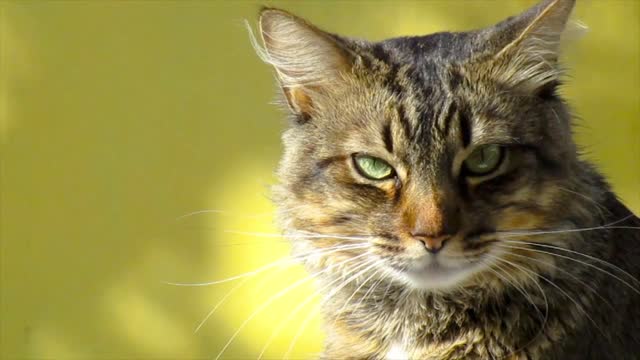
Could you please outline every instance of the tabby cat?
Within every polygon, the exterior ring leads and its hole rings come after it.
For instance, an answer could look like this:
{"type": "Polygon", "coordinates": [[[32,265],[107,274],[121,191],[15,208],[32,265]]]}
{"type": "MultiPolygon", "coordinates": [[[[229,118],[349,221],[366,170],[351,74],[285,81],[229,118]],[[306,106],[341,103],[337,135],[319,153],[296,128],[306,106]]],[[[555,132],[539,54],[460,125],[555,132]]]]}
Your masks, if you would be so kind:
{"type": "Polygon", "coordinates": [[[285,11],[266,7],[260,14],[260,32],[265,46],[256,46],[260,56],[274,68],[292,119],[283,137],[285,148],[274,193],[280,224],[292,242],[295,253],[316,278],[324,299],[322,306],[327,336],[322,359],[640,359],[640,220],[623,205],[593,166],[582,160],[572,138],[570,110],[556,91],[563,78],[557,55],[575,0],[546,0],[525,12],[484,29],[457,33],[446,32],[372,42],[330,34],[285,11]]]}

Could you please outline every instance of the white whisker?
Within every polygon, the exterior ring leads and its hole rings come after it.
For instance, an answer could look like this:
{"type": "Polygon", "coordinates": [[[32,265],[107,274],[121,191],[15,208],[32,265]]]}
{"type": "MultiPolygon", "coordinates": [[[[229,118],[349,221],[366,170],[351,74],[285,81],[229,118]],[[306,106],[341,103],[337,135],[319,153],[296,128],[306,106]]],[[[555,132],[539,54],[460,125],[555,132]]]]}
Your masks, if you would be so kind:
{"type": "Polygon", "coordinates": [[[601,333],[606,336],[602,330],[584,308],[583,304],[574,299],[574,298],[563,289],[551,280],[542,275],[524,267],[502,258],[497,258],[498,261],[504,262],[523,271],[533,275],[543,280],[555,288],[566,297],[574,303],[585,316],[587,318],[588,318],[601,333]]]}
{"type": "MultiPolygon", "coordinates": [[[[227,342],[215,358],[217,360],[221,357],[233,341],[249,322],[256,316],[272,303],[283,296],[290,291],[312,279],[312,274],[306,277],[293,283],[293,284],[282,290],[263,303],[244,321],[227,342]]],[[[362,254],[345,260],[337,264],[333,264],[314,275],[318,275],[327,272],[336,266],[340,266],[363,257],[369,255],[367,252],[362,254]]]]}
{"type": "Polygon", "coordinates": [[[236,230],[224,230],[225,233],[254,236],[260,237],[271,238],[281,238],[304,239],[333,239],[350,240],[359,241],[368,240],[372,239],[372,236],[347,236],[335,234],[328,234],[305,232],[294,232],[283,234],[270,233],[258,232],[240,231],[236,230]]]}
{"type": "MultiPolygon", "coordinates": [[[[512,354],[516,353],[521,349],[525,348],[535,341],[535,339],[543,333],[546,325],[548,321],[549,313],[549,304],[547,296],[542,287],[536,279],[532,276],[523,271],[523,274],[529,278],[532,282],[539,290],[544,300],[545,304],[545,311],[542,323],[538,332],[530,341],[519,349],[512,352],[504,357],[507,357],[512,354]]],[[[535,304],[529,296],[527,299],[536,309],[539,314],[542,315],[539,309],[535,304]]],[[[503,260],[496,256],[489,256],[494,260],[499,261],[503,260]]],[[[506,270],[504,274],[509,274],[506,270]]],[[[499,269],[504,270],[500,266],[499,269]]],[[[499,264],[495,263],[496,267],[499,264]]]]}
{"type": "MultiPolygon", "coordinates": [[[[613,309],[613,305],[608,301],[595,289],[590,285],[569,272],[559,267],[554,267],[554,269],[568,276],[577,282],[581,284],[590,290],[604,302],[608,305],[613,309]]],[[[515,256],[539,263],[548,266],[554,265],[545,261],[528,256],[512,253],[510,253],[511,256],[515,256]]]]}
{"type": "Polygon", "coordinates": [[[558,189],[562,191],[570,193],[580,197],[586,200],[595,206],[595,207],[599,212],[602,219],[606,219],[605,218],[603,211],[605,211],[611,215],[611,211],[590,197],[581,193],[574,191],[564,187],[559,186],[558,189]]]}
{"type": "Polygon", "coordinates": [[[281,209],[267,212],[259,213],[242,213],[224,210],[214,209],[206,209],[194,211],[177,217],[173,220],[178,221],[190,217],[199,215],[204,214],[216,214],[233,217],[239,217],[244,218],[253,219],[271,216],[275,215],[277,213],[288,213],[306,207],[303,205],[299,205],[301,206],[296,206],[289,209],[281,209]]]}
{"type": "MultiPolygon", "coordinates": [[[[536,252],[569,260],[590,267],[608,275],[628,286],[632,290],[639,294],[640,294],[640,290],[633,286],[623,279],[616,275],[593,264],[588,263],[571,257],[553,253],[551,252],[527,247],[499,244],[503,247],[524,250],[536,252]]],[[[599,259],[597,259],[601,262],[608,264],[613,267],[632,277],[633,279],[633,276],[625,271],[614,265],[599,259]]],[[[587,255],[581,253],[575,252],[575,253],[580,255],[587,256],[587,255]]],[[[592,258],[595,260],[598,258],[592,258]]]]}
{"type": "Polygon", "coordinates": [[[219,302],[209,311],[205,317],[197,326],[194,331],[196,334],[201,328],[209,319],[224,302],[234,293],[248,281],[252,278],[246,278],[237,284],[221,298],[219,302]]]}
{"type": "Polygon", "coordinates": [[[319,313],[320,309],[318,306],[314,310],[310,311],[301,324],[298,330],[290,343],[288,348],[283,356],[283,360],[288,359],[294,348],[296,343],[306,327],[313,317],[319,313]]]}
{"type": "MultiPolygon", "coordinates": [[[[361,290],[363,286],[377,274],[381,270],[376,270],[368,277],[358,286],[357,287],[347,299],[339,310],[334,313],[337,315],[341,314],[343,310],[345,310],[349,303],[357,293],[361,290]]],[[[378,261],[374,261],[366,270],[370,270],[377,265],[378,265],[378,261]]],[[[337,320],[337,316],[336,317],[332,323],[332,327],[334,325],[336,320],[337,320]]]]}
{"type": "MultiPolygon", "coordinates": [[[[267,342],[262,349],[258,357],[258,360],[262,359],[263,356],[267,349],[275,338],[282,330],[283,327],[307,304],[317,296],[326,290],[337,282],[341,280],[340,278],[334,280],[320,289],[315,291],[312,295],[308,296],[302,303],[298,304],[280,324],[276,328],[272,333],[270,337],[267,342]]],[[[372,261],[366,261],[350,270],[353,271],[357,270],[372,263],[372,261]]],[[[362,273],[368,271],[371,267],[367,267],[366,269],[361,272],[362,273]]],[[[343,284],[342,287],[343,287],[347,284],[343,284]]]]}
{"type": "Polygon", "coordinates": [[[354,310],[359,308],[364,300],[368,297],[370,293],[372,293],[383,280],[391,280],[388,278],[391,273],[387,268],[381,266],[381,270],[380,279],[369,288],[367,292],[362,296],[360,300],[353,308],[354,310]]]}
{"type": "Polygon", "coordinates": [[[495,232],[501,235],[520,236],[526,235],[528,236],[533,235],[556,234],[581,232],[598,230],[619,229],[640,229],[640,227],[628,226],[613,226],[635,216],[634,214],[630,214],[621,219],[615,221],[605,225],[592,227],[582,228],[557,229],[545,230],[517,230],[497,231],[495,232]]]}
{"type": "Polygon", "coordinates": [[[215,285],[253,276],[260,273],[278,266],[284,265],[295,264],[299,261],[308,257],[333,253],[346,250],[361,249],[367,248],[369,244],[348,244],[342,246],[332,247],[328,249],[323,249],[301,255],[291,257],[287,256],[254,270],[227,278],[219,280],[197,283],[189,283],[165,282],[165,284],[175,286],[195,287],[215,285]]]}

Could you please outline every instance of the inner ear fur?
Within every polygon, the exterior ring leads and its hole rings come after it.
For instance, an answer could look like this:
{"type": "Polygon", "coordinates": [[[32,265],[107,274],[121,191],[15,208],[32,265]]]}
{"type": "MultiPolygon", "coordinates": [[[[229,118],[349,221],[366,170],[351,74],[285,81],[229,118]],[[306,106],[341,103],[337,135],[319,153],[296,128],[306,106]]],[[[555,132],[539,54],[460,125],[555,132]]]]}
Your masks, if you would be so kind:
{"type": "Polygon", "coordinates": [[[283,10],[271,8],[263,8],[260,13],[259,27],[264,46],[256,49],[263,60],[274,67],[280,85],[290,110],[295,114],[306,120],[312,116],[317,95],[330,90],[335,86],[339,86],[342,78],[351,69],[355,56],[338,37],[323,31],[306,21],[283,10]]]}

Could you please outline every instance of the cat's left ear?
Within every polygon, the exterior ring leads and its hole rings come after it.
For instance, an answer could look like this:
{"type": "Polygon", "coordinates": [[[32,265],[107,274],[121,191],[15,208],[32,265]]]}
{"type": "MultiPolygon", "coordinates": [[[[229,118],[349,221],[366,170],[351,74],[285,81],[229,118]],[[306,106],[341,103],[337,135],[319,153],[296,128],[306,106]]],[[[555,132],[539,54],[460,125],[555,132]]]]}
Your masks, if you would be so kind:
{"type": "Polygon", "coordinates": [[[554,87],[557,83],[561,73],[558,61],[561,40],[566,31],[568,21],[576,0],[545,0],[536,6],[517,16],[509,18],[490,29],[489,41],[496,45],[497,50],[492,58],[492,70],[494,77],[506,84],[533,93],[539,93],[550,87],[554,87]]]}

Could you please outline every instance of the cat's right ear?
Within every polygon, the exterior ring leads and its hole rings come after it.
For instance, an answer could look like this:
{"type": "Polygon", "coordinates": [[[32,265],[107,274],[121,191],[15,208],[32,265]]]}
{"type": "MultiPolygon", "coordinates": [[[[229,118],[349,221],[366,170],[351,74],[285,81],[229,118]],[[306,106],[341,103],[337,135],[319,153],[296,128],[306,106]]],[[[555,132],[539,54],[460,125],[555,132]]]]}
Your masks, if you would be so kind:
{"type": "Polygon", "coordinates": [[[327,91],[338,82],[342,80],[345,73],[349,72],[356,57],[338,37],[323,31],[302,19],[282,10],[271,8],[263,8],[260,13],[259,22],[260,33],[265,47],[254,44],[259,56],[274,67],[280,84],[287,102],[292,112],[305,120],[313,116],[314,102],[318,96],[327,91]]]}

